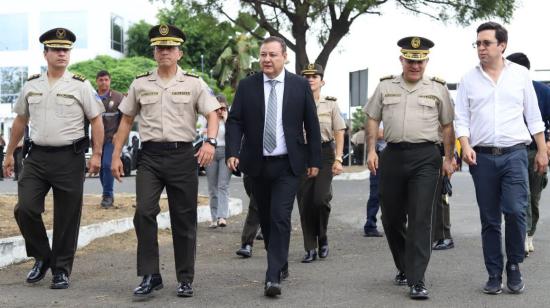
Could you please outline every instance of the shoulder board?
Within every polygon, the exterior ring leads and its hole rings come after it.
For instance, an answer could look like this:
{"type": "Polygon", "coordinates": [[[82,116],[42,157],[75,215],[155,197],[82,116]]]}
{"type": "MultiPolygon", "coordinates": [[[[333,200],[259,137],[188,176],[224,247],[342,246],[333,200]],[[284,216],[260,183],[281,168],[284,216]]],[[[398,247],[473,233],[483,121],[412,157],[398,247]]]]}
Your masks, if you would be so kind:
{"type": "Polygon", "coordinates": [[[135,79],[145,77],[151,75],[152,73],[152,71],[149,71],[138,75],[134,78],[137,78],[135,79]]]}
{"type": "Polygon", "coordinates": [[[42,74],[35,74],[31,76],[29,77],[28,77],[27,81],[31,81],[31,80],[39,78],[41,75],[42,74]]]}
{"type": "Polygon", "coordinates": [[[184,75],[193,77],[198,78],[199,78],[199,75],[193,73],[185,72],[184,71],[184,75]]]}
{"type": "Polygon", "coordinates": [[[436,77],[432,77],[431,80],[439,83],[443,85],[447,84],[446,83],[446,81],[440,78],[436,77]]]}
{"type": "Polygon", "coordinates": [[[71,78],[84,82],[86,79],[87,78],[83,76],[78,74],[73,74],[73,77],[71,78]]]}
{"type": "Polygon", "coordinates": [[[336,97],[330,96],[326,96],[325,99],[331,101],[335,101],[338,99],[336,97]]]}
{"type": "Polygon", "coordinates": [[[393,75],[387,75],[389,76],[385,76],[381,78],[380,77],[380,81],[382,81],[395,78],[395,76],[393,75]]]}

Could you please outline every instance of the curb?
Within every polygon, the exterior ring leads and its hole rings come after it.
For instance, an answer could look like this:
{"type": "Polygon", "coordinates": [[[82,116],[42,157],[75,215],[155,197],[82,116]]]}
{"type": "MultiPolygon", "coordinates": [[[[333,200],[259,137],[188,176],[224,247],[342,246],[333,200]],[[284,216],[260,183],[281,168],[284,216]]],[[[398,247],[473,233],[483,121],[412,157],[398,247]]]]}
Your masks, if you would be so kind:
{"type": "Polygon", "coordinates": [[[370,172],[367,168],[365,171],[359,172],[343,173],[337,176],[333,177],[333,180],[363,180],[368,179],[370,175],[370,172]]]}
{"type": "MultiPolygon", "coordinates": [[[[128,217],[84,226],[80,228],[77,248],[81,248],[87,245],[94,240],[100,238],[109,236],[115,234],[125,232],[134,228],[133,223],[133,217],[128,217]]],[[[11,237],[0,239],[0,269],[9,265],[31,259],[26,255],[25,242],[22,236],[11,237]]],[[[229,216],[234,216],[242,213],[242,199],[229,198],[229,216]]],[[[210,213],[210,209],[208,205],[197,206],[197,222],[199,223],[211,220],[210,213]]],[[[170,228],[170,220],[168,211],[160,213],[157,217],[158,229],[166,229],[170,228]]],[[[47,232],[51,247],[52,234],[52,230],[47,232]]]]}

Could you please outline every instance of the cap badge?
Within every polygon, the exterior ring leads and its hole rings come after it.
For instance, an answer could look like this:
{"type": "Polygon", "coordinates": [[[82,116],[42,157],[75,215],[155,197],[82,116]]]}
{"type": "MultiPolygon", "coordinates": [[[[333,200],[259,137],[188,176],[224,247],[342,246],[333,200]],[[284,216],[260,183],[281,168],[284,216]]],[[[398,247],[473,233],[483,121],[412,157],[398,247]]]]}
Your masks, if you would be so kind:
{"type": "Polygon", "coordinates": [[[413,37],[411,40],[411,46],[416,49],[417,48],[419,48],[421,44],[421,41],[419,37],[413,37]]]}
{"type": "Polygon", "coordinates": [[[313,63],[309,63],[311,64],[308,64],[308,70],[315,70],[315,65],[313,63]]]}
{"type": "Polygon", "coordinates": [[[164,36],[166,36],[169,32],[169,27],[166,25],[160,25],[159,29],[159,33],[164,36]]]}
{"type": "Polygon", "coordinates": [[[66,31],[63,29],[57,29],[56,32],[56,37],[59,39],[64,39],[66,35],[66,31]]]}

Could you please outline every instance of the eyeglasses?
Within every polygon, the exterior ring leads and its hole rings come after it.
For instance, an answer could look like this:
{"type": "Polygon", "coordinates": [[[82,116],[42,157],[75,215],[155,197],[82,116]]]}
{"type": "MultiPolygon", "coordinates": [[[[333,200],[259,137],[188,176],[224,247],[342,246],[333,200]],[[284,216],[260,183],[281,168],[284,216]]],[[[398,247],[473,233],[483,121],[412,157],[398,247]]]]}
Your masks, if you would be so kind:
{"type": "Polygon", "coordinates": [[[490,46],[492,44],[498,44],[498,41],[494,41],[485,40],[481,41],[475,41],[472,45],[473,48],[478,48],[482,45],[486,48],[490,46]]]}
{"type": "Polygon", "coordinates": [[[405,63],[408,65],[412,66],[416,64],[418,64],[420,66],[424,65],[426,62],[426,60],[418,60],[404,59],[405,63]]]}

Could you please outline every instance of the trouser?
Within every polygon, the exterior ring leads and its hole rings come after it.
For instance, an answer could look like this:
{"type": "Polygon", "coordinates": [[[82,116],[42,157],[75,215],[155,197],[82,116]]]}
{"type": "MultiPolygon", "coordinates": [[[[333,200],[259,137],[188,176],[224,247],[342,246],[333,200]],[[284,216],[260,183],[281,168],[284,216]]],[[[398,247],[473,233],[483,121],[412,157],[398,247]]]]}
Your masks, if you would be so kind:
{"type": "Polygon", "coordinates": [[[329,217],[331,209],[332,189],[331,185],[333,176],[332,169],[335,157],[334,151],[331,146],[323,146],[322,153],[323,164],[317,176],[312,178],[307,178],[307,174],[302,177],[300,188],[297,195],[305,249],[307,251],[315,249],[320,245],[326,245],[327,241],[327,230],[329,217]]]}
{"type": "Polygon", "coordinates": [[[397,270],[405,272],[409,285],[414,285],[424,280],[424,274],[430,259],[432,243],[431,233],[432,211],[439,197],[437,193],[442,161],[438,147],[430,142],[421,144],[389,144],[381,154],[380,165],[380,192],[382,216],[382,222],[397,270]]]}
{"type": "Polygon", "coordinates": [[[276,282],[280,282],[280,273],[287,263],[288,256],[291,226],[291,215],[294,201],[300,182],[300,177],[293,174],[291,168],[288,158],[279,159],[265,160],[259,176],[251,176],[253,187],[253,195],[257,202],[259,217],[265,245],[267,252],[267,257],[268,265],[266,273],[266,281],[276,282]]]}
{"type": "MultiPolygon", "coordinates": [[[[4,152],[4,146],[0,146],[0,166],[3,166],[4,152]]],[[[4,178],[3,173],[3,169],[1,173],[0,171],[0,179],[3,179],[4,178]]]]}
{"type": "Polygon", "coordinates": [[[252,246],[257,233],[260,227],[260,221],[256,202],[253,194],[252,193],[252,187],[251,178],[245,174],[243,174],[243,182],[246,193],[249,198],[249,202],[248,211],[245,222],[243,228],[241,238],[241,242],[243,245],[247,244],[252,246]]]}
{"type": "Polygon", "coordinates": [[[25,241],[27,256],[48,262],[54,273],[62,271],[69,275],[71,274],[78,238],[83,198],[83,187],[85,172],[85,158],[83,153],[76,154],[72,148],[56,151],[46,151],[33,148],[25,161],[25,166],[20,176],[18,184],[18,202],[14,210],[15,218],[25,241]],[[45,207],[45,197],[51,188],[53,192],[53,234],[52,247],[50,247],[42,217],[45,207]]]}
{"type": "Polygon", "coordinates": [[[367,202],[366,211],[366,222],[364,226],[364,233],[375,231],[377,230],[377,217],[376,217],[380,207],[379,200],[379,183],[380,173],[379,175],[380,169],[376,169],[376,174],[370,173],[369,180],[370,189],[369,192],[369,197],[367,202]]]}
{"type": "Polygon", "coordinates": [[[434,218],[432,230],[432,235],[433,241],[435,241],[452,238],[450,229],[451,227],[450,219],[450,215],[449,196],[441,193],[442,187],[442,181],[443,177],[440,177],[438,187],[439,189],[437,193],[440,197],[434,208],[434,218]]]}
{"type": "Polygon", "coordinates": [[[527,208],[527,235],[532,236],[535,234],[536,228],[539,218],[539,202],[541,197],[541,193],[545,186],[548,180],[546,171],[543,175],[539,175],[534,168],[534,163],[537,150],[528,150],[528,165],[529,187],[529,200],[527,208]]]}
{"type": "Polygon", "coordinates": [[[231,172],[225,162],[225,147],[217,147],[215,151],[215,156],[210,165],[206,166],[206,173],[208,182],[211,216],[212,221],[215,221],[219,218],[228,218],[229,198],[229,182],[231,178],[231,172]]]}
{"type": "Polygon", "coordinates": [[[114,178],[111,171],[112,154],[114,149],[114,146],[112,142],[105,142],[103,145],[100,174],[99,175],[100,181],[103,188],[103,196],[113,197],[113,190],[114,178]]]}
{"type": "Polygon", "coordinates": [[[524,245],[526,230],[526,210],[528,199],[528,163],[526,150],[518,150],[501,155],[477,153],[477,164],[469,167],[474,182],[482,229],[481,234],[484,259],[486,268],[490,276],[501,276],[503,269],[503,259],[501,235],[501,222],[503,214],[505,221],[505,248],[508,261],[512,263],[521,263],[524,258],[524,245]]]}
{"type": "Polygon", "coordinates": [[[196,159],[193,155],[193,149],[191,143],[186,143],[184,147],[180,147],[176,149],[154,149],[150,150],[145,147],[141,150],[138,156],[138,167],[136,179],[136,192],[137,202],[134,223],[138,243],[137,248],[137,275],[141,276],[159,273],[159,249],[157,237],[158,228],[156,217],[160,212],[159,201],[162,190],[166,188],[168,200],[174,250],[176,277],[179,282],[192,282],[194,278],[194,270],[196,250],[197,210],[198,179],[196,159]]]}
{"type": "Polygon", "coordinates": [[[14,161],[14,179],[17,180],[18,180],[23,166],[23,158],[22,147],[17,147],[14,151],[13,155],[14,161]]]}

